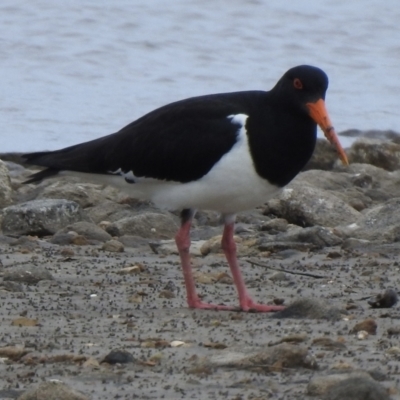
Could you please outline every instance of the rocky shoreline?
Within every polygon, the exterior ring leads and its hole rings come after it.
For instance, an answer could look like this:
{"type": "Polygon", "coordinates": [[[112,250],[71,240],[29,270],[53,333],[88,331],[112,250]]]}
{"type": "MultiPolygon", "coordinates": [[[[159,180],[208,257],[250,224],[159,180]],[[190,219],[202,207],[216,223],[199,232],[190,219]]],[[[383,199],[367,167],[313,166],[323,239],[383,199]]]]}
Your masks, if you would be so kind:
{"type": "MultiPolygon", "coordinates": [[[[371,132],[363,134],[347,151],[351,165],[342,167],[326,141],[319,141],[313,158],[303,172],[275,198],[258,208],[239,215],[235,235],[246,280],[255,297],[264,302],[284,302],[288,307],[284,312],[273,315],[188,310],[186,306],[184,288],[173,238],[179,223],[178,213],[157,209],[152,204],[131,198],[114,188],[81,181],[73,177],[51,178],[37,185],[22,183],[32,171],[22,164],[19,154],[0,154],[0,280],[1,308],[0,377],[0,399],[109,399],[114,398],[181,399],[364,399],[367,392],[371,399],[400,399],[398,384],[400,314],[396,305],[399,282],[400,220],[400,142],[398,133],[388,132],[384,141],[371,132]]],[[[219,216],[213,212],[202,211],[197,214],[193,231],[192,253],[199,290],[205,299],[212,298],[223,304],[235,301],[234,288],[219,246],[221,230],[219,216]]]]}

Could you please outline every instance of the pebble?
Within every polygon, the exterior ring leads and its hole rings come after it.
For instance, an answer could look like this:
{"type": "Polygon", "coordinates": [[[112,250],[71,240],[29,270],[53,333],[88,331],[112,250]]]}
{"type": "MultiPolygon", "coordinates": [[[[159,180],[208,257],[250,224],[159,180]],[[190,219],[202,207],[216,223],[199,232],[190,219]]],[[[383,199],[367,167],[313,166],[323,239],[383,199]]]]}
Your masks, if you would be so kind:
{"type": "Polygon", "coordinates": [[[131,363],[135,361],[133,355],[129,352],[125,350],[121,349],[117,349],[113,350],[105,356],[101,362],[112,364],[117,364],[131,363]]]}
{"type": "Polygon", "coordinates": [[[27,266],[15,267],[9,269],[4,272],[3,280],[29,284],[34,285],[43,280],[54,280],[53,275],[45,268],[40,266],[34,265],[27,266]]]}
{"type": "Polygon", "coordinates": [[[120,241],[112,239],[104,243],[102,247],[102,250],[112,252],[123,252],[124,250],[124,246],[120,241]]]}
{"type": "Polygon", "coordinates": [[[90,400],[90,397],[76,391],[74,389],[59,381],[51,381],[49,382],[43,382],[37,387],[33,389],[29,389],[20,396],[19,396],[17,400],[90,400]]]}
{"type": "Polygon", "coordinates": [[[369,378],[361,377],[352,377],[332,385],[329,389],[328,389],[323,399],[325,400],[389,400],[390,398],[386,389],[380,384],[369,378]]]}
{"type": "Polygon", "coordinates": [[[371,318],[368,318],[363,321],[358,323],[354,326],[350,332],[351,333],[357,333],[361,331],[363,331],[367,333],[372,335],[376,335],[377,329],[377,324],[375,320],[371,318]]]}
{"type": "Polygon", "coordinates": [[[303,298],[295,301],[289,305],[283,310],[273,314],[272,318],[299,318],[318,319],[339,320],[342,314],[341,310],[322,299],[314,298],[303,298]]]}
{"type": "Polygon", "coordinates": [[[372,308],[389,308],[394,306],[398,301],[398,297],[396,291],[392,289],[387,289],[385,292],[374,297],[369,300],[368,303],[372,308]]]}

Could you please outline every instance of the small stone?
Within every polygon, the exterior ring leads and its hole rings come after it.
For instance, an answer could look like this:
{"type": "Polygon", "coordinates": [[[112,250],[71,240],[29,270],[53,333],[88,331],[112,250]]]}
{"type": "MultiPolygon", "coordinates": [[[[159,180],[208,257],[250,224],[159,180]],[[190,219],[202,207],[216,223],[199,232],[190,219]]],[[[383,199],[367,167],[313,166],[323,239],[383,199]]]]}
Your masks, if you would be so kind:
{"type": "Polygon", "coordinates": [[[126,267],[121,269],[118,271],[116,271],[117,274],[122,275],[138,274],[144,271],[144,267],[141,265],[134,265],[132,266],[126,267]]]}
{"type": "Polygon", "coordinates": [[[349,332],[352,334],[357,333],[361,331],[365,331],[371,335],[375,335],[377,331],[377,324],[375,320],[371,318],[369,318],[355,325],[351,331],[349,332]]]}
{"type": "Polygon", "coordinates": [[[360,340],[364,340],[368,338],[369,334],[367,331],[363,330],[357,332],[357,338],[360,340]]]}
{"type": "Polygon", "coordinates": [[[124,250],[124,245],[120,242],[116,240],[112,239],[104,243],[102,247],[102,250],[112,252],[123,252],[124,250]]]}
{"type": "Polygon", "coordinates": [[[175,293],[171,291],[167,290],[164,290],[160,291],[160,292],[158,297],[161,298],[171,299],[176,297],[175,293]]]}
{"type": "Polygon", "coordinates": [[[76,254],[75,253],[73,249],[68,247],[63,247],[65,248],[60,249],[60,255],[62,255],[64,257],[72,257],[76,254]]]}
{"type": "Polygon", "coordinates": [[[286,273],[279,271],[270,276],[269,279],[270,280],[274,282],[280,281],[284,281],[288,280],[288,277],[286,273]]]}
{"type": "Polygon", "coordinates": [[[264,223],[261,227],[261,231],[266,231],[270,234],[276,234],[282,232],[286,232],[288,227],[288,223],[286,219],[280,218],[276,218],[271,220],[264,223]]]}
{"type": "Polygon", "coordinates": [[[59,381],[52,381],[41,383],[36,389],[29,389],[20,396],[19,396],[17,400],[36,400],[40,399],[53,400],[89,400],[89,398],[83,394],[78,392],[59,381]]]}
{"type": "Polygon", "coordinates": [[[332,365],[331,368],[332,370],[347,371],[352,370],[354,369],[353,365],[350,364],[346,362],[340,361],[339,362],[332,365]]]}
{"type": "Polygon", "coordinates": [[[209,367],[224,367],[242,369],[254,368],[258,366],[260,370],[271,372],[281,372],[287,368],[300,368],[315,369],[318,367],[315,359],[311,355],[306,347],[283,343],[276,346],[270,347],[265,350],[256,353],[246,354],[230,351],[222,352],[217,356],[212,356],[209,361],[209,367]]]}
{"type": "Polygon", "coordinates": [[[335,259],[340,258],[342,257],[342,253],[341,253],[337,251],[329,251],[331,252],[327,253],[326,257],[330,259],[335,259]]]}
{"type": "Polygon", "coordinates": [[[218,342],[205,342],[207,343],[203,343],[203,346],[207,348],[210,348],[218,350],[222,350],[227,348],[228,346],[226,344],[218,342]]]}
{"type": "Polygon", "coordinates": [[[107,229],[111,224],[112,226],[112,222],[108,221],[102,221],[100,222],[99,222],[98,226],[102,229],[106,231],[107,231],[107,229]]]}
{"type": "Polygon", "coordinates": [[[398,346],[394,346],[392,347],[387,350],[386,351],[387,354],[394,355],[399,355],[400,353],[400,347],[398,346]]]}
{"type": "Polygon", "coordinates": [[[268,346],[272,346],[283,343],[300,343],[305,341],[308,340],[308,335],[305,333],[300,333],[296,334],[293,334],[286,336],[282,338],[276,342],[268,344],[268,346]]]}
{"type": "Polygon", "coordinates": [[[3,281],[11,281],[24,283],[34,285],[43,280],[54,280],[53,276],[48,270],[43,267],[37,266],[27,266],[23,267],[18,267],[7,270],[4,272],[3,281]]]}
{"type": "Polygon", "coordinates": [[[213,237],[212,237],[202,244],[200,251],[203,256],[205,256],[211,253],[217,253],[222,252],[221,243],[222,235],[218,235],[213,237]]]}
{"type": "Polygon", "coordinates": [[[398,300],[398,297],[396,291],[392,289],[387,289],[383,294],[379,294],[368,301],[368,304],[373,308],[390,308],[396,304],[398,300]]]}
{"type": "Polygon", "coordinates": [[[13,293],[20,292],[24,292],[24,289],[22,285],[16,282],[10,281],[4,281],[0,283],[0,289],[3,290],[10,292],[15,292],[13,293]]]}
{"type": "Polygon", "coordinates": [[[324,337],[320,338],[317,338],[313,340],[312,345],[322,347],[327,350],[345,350],[346,348],[345,344],[339,341],[336,341],[330,338],[324,337]]]}
{"type": "Polygon", "coordinates": [[[83,367],[96,369],[100,367],[100,363],[94,358],[93,357],[89,357],[82,365],[83,367]]]}
{"type": "Polygon", "coordinates": [[[37,326],[38,324],[38,320],[24,317],[21,317],[14,319],[11,324],[13,326],[27,327],[32,326],[37,326]]]}
{"type": "Polygon", "coordinates": [[[185,342],[183,341],[175,340],[171,342],[170,345],[170,346],[174,348],[179,347],[181,347],[185,345],[185,342]]]}
{"type": "Polygon", "coordinates": [[[71,243],[78,246],[86,246],[90,244],[88,240],[82,235],[74,235],[71,240],[71,243]]]}
{"type": "Polygon", "coordinates": [[[121,349],[115,349],[117,350],[113,350],[108,354],[107,354],[101,362],[105,362],[110,364],[114,364],[119,363],[119,364],[128,363],[134,362],[135,360],[132,354],[129,352],[125,350],[121,349]]]}
{"type": "Polygon", "coordinates": [[[67,226],[56,234],[62,233],[66,233],[70,231],[75,232],[79,235],[83,236],[87,241],[105,242],[113,238],[106,232],[101,228],[95,224],[91,222],[84,221],[80,221],[73,224],[67,226]]]}
{"type": "Polygon", "coordinates": [[[356,377],[343,380],[331,386],[325,395],[324,400],[390,400],[389,396],[385,388],[380,383],[373,381],[371,378],[356,377]]]}
{"type": "Polygon", "coordinates": [[[135,235],[143,238],[158,239],[173,239],[178,229],[177,224],[170,214],[166,214],[150,212],[144,212],[139,214],[121,219],[115,222],[108,228],[115,227],[118,229],[119,235],[135,235]]]}
{"type": "Polygon", "coordinates": [[[388,328],[387,332],[388,336],[399,335],[400,335],[400,326],[394,326],[396,327],[392,327],[388,328]]]}
{"type": "Polygon", "coordinates": [[[17,361],[22,357],[30,352],[31,351],[22,346],[3,346],[5,347],[0,347],[0,357],[2,357],[10,359],[14,361],[17,361]]]}
{"type": "Polygon", "coordinates": [[[357,377],[355,378],[371,379],[368,373],[363,371],[356,371],[358,372],[343,373],[339,373],[328,375],[316,375],[312,377],[307,387],[307,394],[311,396],[319,396],[318,398],[325,394],[329,391],[331,387],[335,386],[336,384],[340,384],[347,379],[357,377]]]}
{"type": "Polygon", "coordinates": [[[341,317],[341,310],[333,306],[324,300],[316,298],[304,298],[295,301],[283,310],[275,313],[270,318],[303,318],[318,319],[339,320],[341,317]]]}

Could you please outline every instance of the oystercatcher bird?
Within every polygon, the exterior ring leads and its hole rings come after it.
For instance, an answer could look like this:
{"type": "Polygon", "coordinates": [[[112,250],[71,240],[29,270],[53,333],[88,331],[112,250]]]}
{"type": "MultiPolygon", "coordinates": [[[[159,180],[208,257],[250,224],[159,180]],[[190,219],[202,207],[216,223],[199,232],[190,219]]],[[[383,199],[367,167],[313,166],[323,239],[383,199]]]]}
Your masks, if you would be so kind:
{"type": "Polygon", "coordinates": [[[191,98],[166,105],[147,114],[113,134],[94,140],[59,150],[25,154],[26,162],[47,168],[30,176],[27,183],[39,181],[64,171],[71,173],[81,173],[87,178],[115,185],[139,198],[151,199],[157,206],[181,210],[181,226],[175,238],[181,261],[187,294],[187,300],[189,308],[232,310],[237,308],[225,305],[208,304],[201,301],[196,291],[189,255],[191,222],[197,209],[215,210],[223,214],[224,228],[221,242],[239,297],[240,310],[265,312],[282,310],[282,306],[258,304],[250,297],[241,274],[236,255],[234,236],[235,213],[263,204],[294,178],[310,159],[316,143],[317,125],[321,127],[326,137],[336,148],[343,163],[348,163],[345,153],[339,142],[326,110],[324,101],[328,83],[327,75],[320,69],[312,66],[302,65],[288,70],[270,91],[247,91],[209,95],[191,98]]]}

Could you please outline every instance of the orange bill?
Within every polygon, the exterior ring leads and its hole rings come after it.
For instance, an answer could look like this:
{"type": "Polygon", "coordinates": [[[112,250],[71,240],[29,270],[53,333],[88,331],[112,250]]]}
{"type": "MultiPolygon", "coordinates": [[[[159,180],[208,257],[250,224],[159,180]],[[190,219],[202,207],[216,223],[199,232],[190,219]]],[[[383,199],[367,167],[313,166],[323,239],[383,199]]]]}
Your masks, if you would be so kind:
{"type": "Polygon", "coordinates": [[[335,146],[337,150],[339,156],[344,165],[349,165],[347,157],[341,145],[333,127],[326,109],[324,99],[320,99],[314,103],[307,103],[306,105],[309,110],[311,118],[318,124],[331,144],[335,146]]]}

